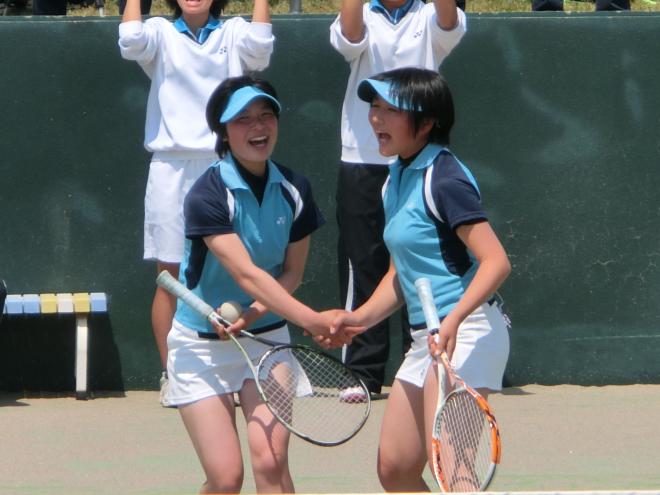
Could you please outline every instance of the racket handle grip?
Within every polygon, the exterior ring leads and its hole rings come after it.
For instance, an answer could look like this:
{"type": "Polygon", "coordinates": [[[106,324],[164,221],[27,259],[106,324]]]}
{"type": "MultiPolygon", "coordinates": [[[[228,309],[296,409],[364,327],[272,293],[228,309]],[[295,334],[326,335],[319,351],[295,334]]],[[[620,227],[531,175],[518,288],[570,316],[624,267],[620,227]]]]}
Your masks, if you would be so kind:
{"type": "Polygon", "coordinates": [[[440,323],[436,306],[434,301],[430,279],[423,277],[415,281],[418,297],[421,303],[427,327],[428,333],[437,333],[440,327],[440,323]]]}
{"type": "Polygon", "coordinates": [[[212,307],[183,285],[168,272],[164,269],[158,276],[156,280],[157,285],[163,288],[184,302],[202,316],[210,321],[215,322],[227,327],[231,325],[231,323],[222,318],[212,307]]]}

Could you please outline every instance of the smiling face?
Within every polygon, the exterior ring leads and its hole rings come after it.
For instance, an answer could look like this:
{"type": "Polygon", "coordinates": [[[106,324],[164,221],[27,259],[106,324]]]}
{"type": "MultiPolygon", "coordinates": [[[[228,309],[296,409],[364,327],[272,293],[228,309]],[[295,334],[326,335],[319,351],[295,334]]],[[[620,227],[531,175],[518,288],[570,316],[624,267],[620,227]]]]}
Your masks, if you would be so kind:
{"type": "Polygon", "coordinates": [[[368,118],[379,143],[379,152],[384,156],[399,156],[404,159],[414,155],[428,143],[428,135],[433,124],[426,121],[415,135],[409,112],[408,112],[391,105],[377,95],[371,102],[368,118]]]}
{"type": "Polygon", "coordinates": [[[260,98],[255,100],[233,119],[226,124],[226,134],[232,154],[238,161],[252,173],[256,175],[262,175],[266,169],[266,160],[272,155],[278,136],[278,119],[272,106],[266,99],[260,98]]]}

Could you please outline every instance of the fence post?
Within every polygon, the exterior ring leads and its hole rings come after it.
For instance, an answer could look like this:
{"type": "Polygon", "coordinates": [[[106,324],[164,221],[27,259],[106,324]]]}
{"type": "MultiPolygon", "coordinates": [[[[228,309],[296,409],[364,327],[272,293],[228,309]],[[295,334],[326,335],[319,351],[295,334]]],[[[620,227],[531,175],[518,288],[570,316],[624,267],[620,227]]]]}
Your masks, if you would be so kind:
{"type": "Polygon", "coordinates": [[[301,4],[301,0],[290,0],[290,13],[298,14],[302,12],[301,4]]]}

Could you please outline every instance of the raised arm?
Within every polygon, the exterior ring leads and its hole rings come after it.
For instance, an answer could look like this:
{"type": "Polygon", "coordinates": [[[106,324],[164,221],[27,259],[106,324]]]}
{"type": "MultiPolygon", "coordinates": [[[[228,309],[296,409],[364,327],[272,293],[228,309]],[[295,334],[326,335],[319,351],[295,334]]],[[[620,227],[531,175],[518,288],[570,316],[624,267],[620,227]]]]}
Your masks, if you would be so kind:
{"type": "Polygon", "coordinates": [[[269,24],[271,23],[271,19],[268,0],[255,0],[254,5],[252,19],[253,22],[257,22],[269,24]]]}
{"type": "Polygon", "coordinates": [[[458,22],[457,6],[455,0],[433,0],[436,12],[438,26],[444,30],[452,30],[457,26],[458,22]]]}
{"type": "Polygon", "coordinates": [[[142,20],[140,0],[127,0],[122,18],[122,22],[135,21],[140,21],[142,20]]]}
{"type": "Polygon", "coordinates": [[[343,0],[340,12],[340,22],[342,33],[346,39],[353,43],[356,43],[363,39],[364,35],[363,6],[363,0],[343,0]]]}

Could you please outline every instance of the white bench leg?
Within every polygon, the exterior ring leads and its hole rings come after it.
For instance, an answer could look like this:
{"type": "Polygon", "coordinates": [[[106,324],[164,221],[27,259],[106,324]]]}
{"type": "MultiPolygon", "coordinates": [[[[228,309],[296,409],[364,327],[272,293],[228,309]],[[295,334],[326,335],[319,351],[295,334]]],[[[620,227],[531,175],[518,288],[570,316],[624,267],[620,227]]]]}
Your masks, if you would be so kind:
{"type": "Polygon", "coordinates": [[[88,399],[88,388],[87,384],[88,374],[88,344],[89,332],[87,314],[80,314],[76,316],[76,361],[75,366],[76,398],[83,400],[88,399]]]}

